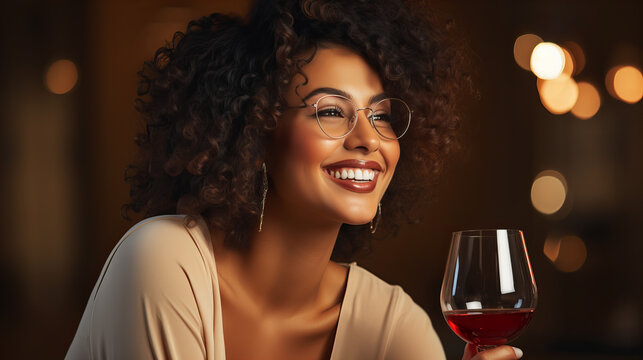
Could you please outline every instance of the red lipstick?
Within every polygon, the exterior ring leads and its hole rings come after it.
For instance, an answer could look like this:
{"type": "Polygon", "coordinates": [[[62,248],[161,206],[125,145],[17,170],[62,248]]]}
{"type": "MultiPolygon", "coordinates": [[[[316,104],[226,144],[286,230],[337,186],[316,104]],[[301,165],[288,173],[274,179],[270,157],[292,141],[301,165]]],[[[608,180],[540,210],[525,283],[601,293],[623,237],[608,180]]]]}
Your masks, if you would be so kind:
{"type": "Polygon", "coordinates": [[[334,163],[324,166],[324,169],[345,168],[362,168],[371,169],[379,171],[382,171],[382,168],[379,163],[375,161],[370,161],[353,159],[349,159],[334,163]]]}
{"type": "MultiPolygon", "coordinates": [[[[336,184],[347,190],[360,193],[367,193],[371,192],[375,189],[379,175],[382,169],[378,162],[353,159],[340,161],[323,167],[323,169],[326,175],[336,184]],[[331,170],[332,172],[343,170],[341,169],[364,169],[373,172],[373,179],[369,181],[358,181],[348,178],[344,179],[331,175],[331,170]]],[[[349,172],[353,173],[352,170],[349,172]]]]}

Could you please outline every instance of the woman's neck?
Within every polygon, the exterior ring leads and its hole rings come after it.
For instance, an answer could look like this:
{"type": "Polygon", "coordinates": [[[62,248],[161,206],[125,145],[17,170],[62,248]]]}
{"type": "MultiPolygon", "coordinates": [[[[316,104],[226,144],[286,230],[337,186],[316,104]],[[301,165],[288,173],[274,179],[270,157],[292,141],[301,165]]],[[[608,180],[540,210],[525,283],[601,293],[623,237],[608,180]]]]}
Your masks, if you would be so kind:
{"type": "Polygon", "coordinates": [[[251,246],[243,252],[223,248],[223,240],[215,241],[215,251],[220,280],[240,298],[252,304],[257,312],[290,315],[336,301],[337,294],[331,285],[330,291],[325,291],[329,284],[342,283],[344,279],[340,279],[336,266],[330,260],[341,223],[313,221],[309,213],[305,216],[300,212],[288,212],[274,199],[269,198],[264,215],[262,231],[253,233],[250,237],[251,246]]]}

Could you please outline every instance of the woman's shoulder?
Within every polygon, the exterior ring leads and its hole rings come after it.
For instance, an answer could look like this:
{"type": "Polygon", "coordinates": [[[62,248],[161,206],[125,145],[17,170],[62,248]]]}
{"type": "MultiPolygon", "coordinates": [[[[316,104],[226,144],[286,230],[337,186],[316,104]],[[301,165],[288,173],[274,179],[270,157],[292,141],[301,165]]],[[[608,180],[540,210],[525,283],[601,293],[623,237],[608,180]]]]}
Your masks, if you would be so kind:
{"type": "Polygon", "coordinates": [[[152,302],[156,307],[161,303],[160,299],[175,301],[186,295],[201,297],[211,303],[214,266],[207,249],[204,249],[203,240],[188,223],[189,218],[184,215],[162,215],[145,219],[131,227],[115,246],[104,265],[92,295],[99,302],[112,302],[114,297],[127,298],[134,304],[142,299],[157,299],[152,302]]]}
{"type": "Polygon", "coordinates": [[[192,278],[197,277],[207,280],[212,267],[211,250],[199,226],[195,226],[186,215],[160,215],[142,220],[133,226],[123,235],[110,254],[103,269],[101,276],[123,274],[144,284],[169,281],[159,274],[169,275],[174,273],[192,278]]]}
{"type": "Polygon", "coordinates": [[[413,305],[417,306],[410,296],[405,292],[401,286],[388,283],[366,269],[353,262],[350,266],[351,275],[354,279],[353,285],[357,300],[370,302],[373,306],[379,305],[388,307],[401,305],[405,307],[413,305]]]}
{"type": "Polygon", "coordinates": [[[397,358],[414,359],[427,358],[436,359],[445,358],[441,343],[433,327],[431,320],[428,315],[401,286],[390,284],[356,263],[352,263],[350,272],[355,275],[351,291],[353,296],[351,308],[356,310],[355,326],[360,327],[362,331],[378,332],[377,337],[384,339],[386,358],[397,358]]]}
{"type": "Polygon", "coordinates": [[[119,242],[135,242],[138,247],[154,246],[152,247],[178,245],[183,244],[185,239],[190,238],[190,234],[187,228],[188,219],[186,215],[160,215],[143,219],[128,229],[119,242]]]}
{"type": "Polygon", "coordinates": [[[204,251],[209,251],[208,242],[201,227],[201,219],[190,218],[186,215],[160,215],[144,219],[131,227],[122,237],[114,248],[112,255],[119,253],[125,253],[129,255],[152,259],[163,259],[169,257],[175,258],[204,251]]]}
{"type": "Polygon", "coordinates": [[[186,224],[186,215],[164,215],[145,219],[131,227],[118,242],[107,259],[91,295],[74,340],[67,355],[69,359],[91,358],[90,353],[96,358],[141,359],[155,358],[165,353],[172,358],[204,358],[205,347],[212,348],[212,341],[214,308],[212,269],[202,251],[201,240],[193,228],[186,224]],[[209,334],[209,338],[202,335],[209,334]]]}

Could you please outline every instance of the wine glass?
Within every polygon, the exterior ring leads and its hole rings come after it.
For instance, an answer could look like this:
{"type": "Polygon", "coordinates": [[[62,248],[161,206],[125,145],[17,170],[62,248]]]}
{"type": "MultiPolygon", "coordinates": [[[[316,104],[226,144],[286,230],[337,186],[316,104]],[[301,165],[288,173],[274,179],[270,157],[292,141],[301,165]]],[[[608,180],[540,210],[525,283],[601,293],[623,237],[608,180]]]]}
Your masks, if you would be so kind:
{"type": "Polygon", "coordinates": [[[537,290],[522,231],[505,229],[480,230],[458,231],[453,234],[441,291],[441,306],[444,317],[452,330],[462,339],[477,346],[480,351],[508,343],[516,339],[531,319],[537,302],[537,290]]]}

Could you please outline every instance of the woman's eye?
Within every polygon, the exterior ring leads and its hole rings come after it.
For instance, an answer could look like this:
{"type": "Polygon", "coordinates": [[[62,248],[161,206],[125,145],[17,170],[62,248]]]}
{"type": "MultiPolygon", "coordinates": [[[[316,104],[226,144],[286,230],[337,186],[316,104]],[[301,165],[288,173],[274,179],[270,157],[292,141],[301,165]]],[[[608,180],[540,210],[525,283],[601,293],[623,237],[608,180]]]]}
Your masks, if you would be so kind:
{"type": "Polygon", "coordinates": [[[377,121],[389,123],[391,122],[391,118],[390,114],[386,113],[378,113],[373,115],[373,121],[377,121]]]}
{"type": "Polygon", "coordinates": [[[318,113],[319,116],[338,117],[342,117],[343,116],[343,112],[338,108],[329,108],[331,109],[327,109],[319,110],[318,113]]]}

